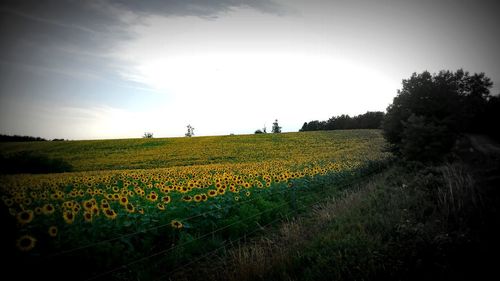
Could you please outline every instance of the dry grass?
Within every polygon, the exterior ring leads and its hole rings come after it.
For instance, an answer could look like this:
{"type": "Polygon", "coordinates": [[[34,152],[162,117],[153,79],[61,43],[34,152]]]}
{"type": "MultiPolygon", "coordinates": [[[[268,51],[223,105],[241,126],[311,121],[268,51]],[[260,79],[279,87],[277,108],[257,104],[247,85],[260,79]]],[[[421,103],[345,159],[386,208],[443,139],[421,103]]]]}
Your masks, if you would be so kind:
{"type": "Polygon", "coordinates": [[[250,243],[245,243],[228,250],[227,257],[224,261],[224,270],[220,271],[218,276],[220,280],[232,280],[236,281],[259,280],[268,277],[270,272],[275,272],[282,268],[283,270],[280,274],[279,280],[293,280],[291,277],[287,276],[285,271],[292,264],[294,257],[300,255],[301,248],[308,243],[336,218],[338,214],[348,211],[360,203],[375,186],[370,182],[361,186],[356,186],[347,191],[343,192],[341,196],[334,198],[327,198],[323,201],[312,206],[310,211],[306,217],[299,217],[282,223],[279,227],[278,231],[273,231],[273,235],[263,236],[250,243]]]}
{"type": "Polygon", "coordinates": [[[468,212],[471,207],[475,211],[480,210],[483,206],[483,199],[481,194],[478,190],[474,180],[468,168],[463,164],[456,164],[448,164],[441,167],[441,171],[443,176],[444,184],[438,187],[437,195],[438,202],[442,212],[448,220],[459,224],[464,217],[464,212],[468,212]]]}

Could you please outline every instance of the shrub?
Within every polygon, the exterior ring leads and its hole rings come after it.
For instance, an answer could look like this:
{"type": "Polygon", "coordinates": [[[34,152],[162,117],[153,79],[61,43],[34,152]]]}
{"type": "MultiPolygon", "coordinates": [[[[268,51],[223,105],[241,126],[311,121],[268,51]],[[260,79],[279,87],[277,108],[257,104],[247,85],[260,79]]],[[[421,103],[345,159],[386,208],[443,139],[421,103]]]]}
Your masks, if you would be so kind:
{"type": "Polygon", "coordinates": [[[32,173],[36,174],[41,173],[54,173],[67,172],[72,171],[73,167],[68,163],[62,159],[56,158],[50,158],[44,155],[39,154],[27,151],[22,151],[24,152],[20,152],[7,155],[0,155],[0,173],[5,174],[32,173]]]}

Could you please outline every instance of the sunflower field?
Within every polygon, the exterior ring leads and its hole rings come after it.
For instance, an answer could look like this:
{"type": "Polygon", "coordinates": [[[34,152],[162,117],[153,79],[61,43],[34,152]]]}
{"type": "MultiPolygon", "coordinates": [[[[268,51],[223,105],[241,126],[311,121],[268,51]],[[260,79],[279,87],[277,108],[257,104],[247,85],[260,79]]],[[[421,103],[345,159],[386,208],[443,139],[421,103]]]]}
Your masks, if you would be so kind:
{"type": "Polygon", "coordinates": [[[0,176],[3,226],[7,230],[3,242],[13,266],[30,267],[32,273],[51,274],[61,268],[78,274],[78,279],[127,279],[142,280],[162,276],[167,280],[171,271],[214,249],[219,249],[238,239],[259,231],[262,227],[289,216],[325,196],[339,192],[350,183],[377,169],[389,156],[383,152],[384,141],[379,130],[354,130],[209,137],[84,141],[16,143],[0,143],[0,152],[5,155],[25,151],[35,151],[44,155],[63,159],[75,167],[73,172],[46,174],[20,174],[0,176]]]}

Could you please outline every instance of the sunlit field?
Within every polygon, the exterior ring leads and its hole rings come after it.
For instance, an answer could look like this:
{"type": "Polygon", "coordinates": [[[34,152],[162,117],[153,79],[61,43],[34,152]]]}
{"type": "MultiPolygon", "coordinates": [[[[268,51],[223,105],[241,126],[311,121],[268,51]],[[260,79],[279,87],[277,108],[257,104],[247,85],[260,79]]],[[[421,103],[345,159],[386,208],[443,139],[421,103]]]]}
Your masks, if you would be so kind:
{"type": "Polygon", "coordinates": [[[353,130],[274,134],[183,138],[24,143],[7,143],[0,146],[2,153],[6,154],[26,150],[64,159],[74,167],[75,172],[51,174],[27,174],[5,175],[0,178],[2,201],[10,221],[4,224],[15,230],[9,243],[17,257],[30,259],[39,264],[47,264],[53,260],[90,259],[98,265],[85,271],[91,277],[103,277],[119,274],[123,264],[134,266],[147,260],[149,265],[153,261],[152,272],[163,263],[164,272],[170,270],[164,264],[174,265],[206,251],[218,248],[231,240],[256,231],[258,225],[270,224],[325,196],[325,185],[342,186],[368,173],[373,164],[383,162],[388,156],[383,151],[384,141],[379,130],[353,130]]]}

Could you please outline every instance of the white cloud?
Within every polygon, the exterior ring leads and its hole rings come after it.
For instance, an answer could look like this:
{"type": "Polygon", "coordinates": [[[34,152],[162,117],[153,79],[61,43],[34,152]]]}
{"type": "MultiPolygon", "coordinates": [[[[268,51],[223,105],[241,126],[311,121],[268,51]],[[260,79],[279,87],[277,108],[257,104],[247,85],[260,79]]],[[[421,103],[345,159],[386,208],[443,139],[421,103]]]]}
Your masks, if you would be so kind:
{"type": "Polygon", "coordinates": [[[269,128],[276,117],[285,131],[297,131],[303,122],[315,119],[325,119],[338,114],[359,114],[369,110],[385,110],[399,86],[399,81],[394,81],[359,61],[325,51],[317,42],[307,42],[293,31],[301,23],[288,18],[259,13],[250,9],[236,9],[212,21],[193,17],[150,18],[148,26],[139,26],[135,31],[138,35],[137,40],[121,48],[119,55],[136,67],[121,73],[127,79],[147,85],[156,91],[169,96],[169,104],[157,105],[163,112],[175,113],[169,116],[174,124],[192,124],[200,135],[239,133],[250,133],[266,124],[269,128]]]}

